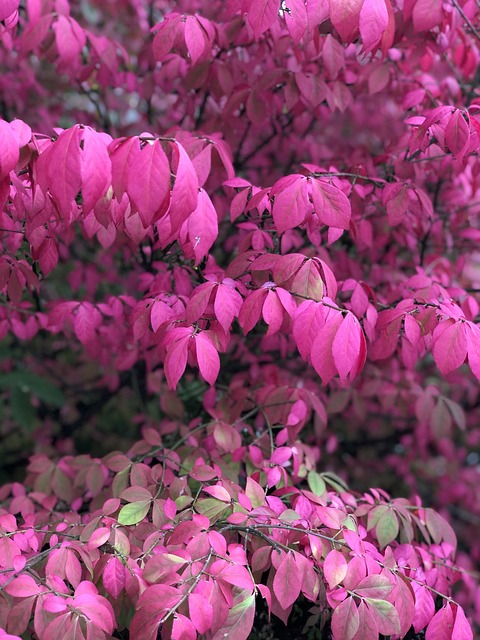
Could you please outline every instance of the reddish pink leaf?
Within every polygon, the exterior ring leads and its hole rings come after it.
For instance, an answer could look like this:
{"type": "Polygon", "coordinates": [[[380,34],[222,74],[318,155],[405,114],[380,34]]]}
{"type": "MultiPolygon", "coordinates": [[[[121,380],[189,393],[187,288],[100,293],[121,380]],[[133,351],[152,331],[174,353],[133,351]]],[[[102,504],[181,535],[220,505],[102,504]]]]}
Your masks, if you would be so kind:
{"type": "Polygon", "coordinates": [[[359,612],[352,596],[349,596],[335,608],[332,616],[331,623],[332,632],[333,636],[333,640],[353,640],[359,628],[360,623],[359,612]]]}
{"type": "Polygon", "coordinates": [[[299,568],[296,563],[294,553],[290,552],[286,552],[277,568],[273,581],[273,591],[278,601],[285,610],[296,601],[300,593],[302,584],[299,579],[299,568]]]}
{"type": "Polygon", "coordinates": [[[213,619],[213,608],[210,602],[205,597],[200,594],[192,593],[188,597],[188,602],[190,617],[198,633],[204,634],[211,628],[213,619]]]}
{"type": "Polygon", "coordinates": [[[262,315],[264,320],[269,326],[267,333],[267,335],[273,335],[279,331],[283,323],[284,309],[276,293],[272,290],[268,290],[262,309],[262,315]]]}

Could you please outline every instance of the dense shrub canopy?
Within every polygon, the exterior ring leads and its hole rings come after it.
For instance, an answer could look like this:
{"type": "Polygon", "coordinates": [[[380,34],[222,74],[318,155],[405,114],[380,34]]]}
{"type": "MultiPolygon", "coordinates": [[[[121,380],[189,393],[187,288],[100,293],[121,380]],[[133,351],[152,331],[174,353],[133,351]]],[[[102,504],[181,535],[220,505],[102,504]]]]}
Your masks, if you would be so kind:
{"type": "Polygon", "coordinates": [[[258,602],[287,625],[294,603],[308,601],[311,634],[331,633],[334,640],[372,640],[425,631],[426,640],[469,640],[480,618],[479,563],[480,248],[480,91],[480,4],[478,0],[177,0],[0,0],[0,245],[0,378],[3,484],[0,488],[0,638],[105,640],[109,638],[243,640],[250,635],[258,602]]]}

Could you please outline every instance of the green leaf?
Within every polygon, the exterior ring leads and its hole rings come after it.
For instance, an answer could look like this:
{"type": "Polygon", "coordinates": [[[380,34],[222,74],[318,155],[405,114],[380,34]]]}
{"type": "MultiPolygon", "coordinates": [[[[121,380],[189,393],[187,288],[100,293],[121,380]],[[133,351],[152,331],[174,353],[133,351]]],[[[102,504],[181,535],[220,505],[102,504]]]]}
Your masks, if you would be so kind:
{"type": "Polygon", "coordinates": [[[395,513],[392,509],[388,509],[381,517],[378,522],[375,530],[378,541],[382,549],[395,539],[399,531],[399,523],[395,513]]]}
{"type": "Polygon", "coordinates": [[[310,489],[314,494],[320,497],[325,493],[326,489],[326,484],[323,478],[318,473],[314,471],[310,471],[307,478],[310,489]]]}
{"type": "Polygon", "coordinates": [[[35,425],[35,412],[30,400],[29,394],[18,388],[12,388],[10,395],[10,408],[13,420],[25,430],[32,431],[35,425]]]}
{"type": "Polygon", "coordinates": [[[32,392],[37,398],[46,403],[54,406],[61,407],[64,403],[64,394],[51,382],[45,378],[27,371],[16,371],[0,375],[0,387],[8,389],[19,389],[26,393],[32,392]]]}
{"type": "Polygon", "coordinates": [[[332,472],[325,472],[320,474],[327,484],[331,486],[335,490],[341,492],[348,491],[348,487],[344,481],[338,476],[332,472]]]}
{"type": "Polygon", "coordinates": [[[119,524],[126,525],[134,525],[139,523],[147,514],[150,508],[151,502],[149,499],[128,504],[122,507],[119,513],[118,520],[119,524]]]}
{"type": "Polygon", "coordinates": [[[215,498],[206,498],[198,500],[195,504],[195,508],[197,512],[209,518],[210,522],[212,523],[219,519],[223,515],[228,511],[231,513],[231,506],[215,498]]]}

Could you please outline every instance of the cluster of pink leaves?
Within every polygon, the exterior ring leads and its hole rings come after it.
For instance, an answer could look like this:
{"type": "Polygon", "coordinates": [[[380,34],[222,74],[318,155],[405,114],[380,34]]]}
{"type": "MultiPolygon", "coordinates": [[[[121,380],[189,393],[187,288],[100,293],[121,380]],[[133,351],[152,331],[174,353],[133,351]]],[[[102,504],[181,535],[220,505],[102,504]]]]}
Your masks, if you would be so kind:
{"type": "MultiPolygon", "coordinates": [[[[392,499],[379,489],[355,496],[333,473],[318,474],[309,448],[297,441],[294,446],[279,446],[266,455],[258,445],[243,446],[241,434],[250,428],[240,418],[231,424],[218,419],[203,425],[183,425],[184,437],[171,448],[162,446],[162,435],[153,428],[144,428],[143,437],[127,455],[115,451],[102,459],[87,456],[65,457],[54,463],[42,454],[32,458],[26,483],[33,488],[28,492],[17,482],[1,488],[0,543],[0,624],[12,639],[28,631],[41,640],[53,637],[106,639],[128,623],[131,640],[161,637],[177,639],[216,638],[246,639],[253,625],[256,593],[265,599],[268,610],[287,623],[293,604],[301,595],[316,605],[309,624],[324,625],[328,608],[334,609],[331,624],[334,639],[374,640],[380,634],[402,638],[412,625],[417,632],[427,627],[426,638],[462,640],[473,637],[461,607],[450,599],[436,612],[434,598],[459,577],[452,562],[457,540],[449,524],[432,510],[403,499],[392,499]],[[248,471],[244,488],[238,482],[238,469],[245,464],[248,471]],[[295,481],[295,486],[283,482],[288,477],[295,481]]],[[[262,408],[269,413],[269,402],[262,408]]]]}
{"type": "MultiPolygon", "coordinates": [[[[355,496],[335,483],[327,491],[315,471],[327,423],[341,431],[352,418],[358,425],[378,414],[416,422],[401,444],[425,452],[433,445],[459,476],[459,497],[444,479],[439,503],[457,500],[480,514],[475,495],[479,472],[460,466],[467,455],[449,442],[454,432],[474,425],[460,404],[475,405],[478,385],[464,365],[480,380],[480,353],[478,256],[470,248],[480,237],[477,227],[479,120],[473,82],[479,55],[474,36],[478,10],[470,0],[447,8],[435,0],[305,3],[301,0],[215,3],[180,3],[179,13],[169,13],[169,3],[156,3],[148,17],[139,2],[124,3],[134,25],[122,48],[111,25],[102,33],[83,16],[77,3],[31,1],[18,13],[18,1],[0,4],[2,59],[8,69],[4,111],[18,117],[0,121],[1,288],[0,334],[26,342],[40,335],[75,337],[103,372],[100,383],[118,389],[121,372],[145,361],[150,389],[163,394],[199,374],[210,386],[203,405],[220,426],[206,427],[205,440],[189,444],[192,450],[164,451],[157,432],[150,428],[128,457],[101,460],[66,458],[55,464],[34,458],[26,492],[18,485],[5,488],[5,555],[2,621],[9,633],[20,634],[33,623],[37,637],[107,638],[134,611],[132,637],[197,637],[247,637],[253,618],[257,591],[284,621],[299,593],[319,606],[319,621],[331,615],[335,640],[398,636],[427,627],[427,639],[452,640],[471,637],[461,606],[447,597],[436,614],[432,593],[447,595],[457,573],[450,568],[454,544],[449,525],[432,511],[376,493],[355,496]],[[240,418],[252,408],[243,386],[263,388],[253,406],[262,407],[267,396],[282,409],[257,419],[262,436],[240,418]],[[56,292],[55,272],[85,245],[91,248],[69,276],[73,296],[64,300],[56,292]],[[49,74],[39,60],[77,84],[83,98],[57,103],[49,74]],[[301,428],[313,423],[318,443],[310,450],[298,440],[301,428]],[[220,393],[226,388],[237,404],[238,415],[224,417],[220,393]],[[31,91],[49,94],[46,112],[29,103],[31,91]],[[130,266],[130,274],[115,273],[118,255],[130,266]],[[122,293],[99,294],[102,278],[122,293]],[[443,386],[438,371],[458,386],[458,393],[443,386]],[[236,375],[232,359],[250,371],[236,375]],[[424,367],[433,382],[426,384],[418,367],[424,367]],[[247,425],[248,438],[242,442],[239,425],[247,425]],[[231,469],[221,466],[225,455],[231,456],[231,469]],[[55,114],[67,114],[61,129],[55,114]]],[[[391,456],[414,491],[418,488],[407,457],[391,456]]],[[[331,453],[338,444],[334,432],[325,448],[331,453]]],[[[59,91],[71,95],[60,77],[59,91]]],[[[478,445],[474,430],[467,444],[478,445]]]]}

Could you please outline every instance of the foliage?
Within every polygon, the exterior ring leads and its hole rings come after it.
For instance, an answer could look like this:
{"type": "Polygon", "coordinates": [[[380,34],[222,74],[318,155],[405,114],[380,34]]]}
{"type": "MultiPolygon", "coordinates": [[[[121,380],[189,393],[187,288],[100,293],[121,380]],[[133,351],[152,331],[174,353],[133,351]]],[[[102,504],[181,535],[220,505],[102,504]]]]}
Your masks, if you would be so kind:
{"type": "Polygon", "coordinates": [[[86,639],[247,639],[258,602],[287,625],[293,606],[303,599],[312,603],[305,633],[330,628],[333,640],[369,640],[425,632],[425,640],[469,640],[480,617],[480,595],[474,567],[480,555],[478,532],[480,328],[479,188],[480,98],[477,91],[480,31],[479,0],[341,0],[306,3],[302,0],[167,1],[1,0],[0,9],[2,83],[0,133],[0,312],[3,457],[13,475],[0,489],[0,638],[86,639]],[[16,469],[27,449],[33,450],[24,478],[16,469]],[[460,551],[450,521],[452,516],[460,536],[460,551]]]}

